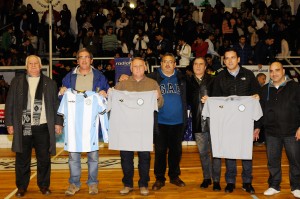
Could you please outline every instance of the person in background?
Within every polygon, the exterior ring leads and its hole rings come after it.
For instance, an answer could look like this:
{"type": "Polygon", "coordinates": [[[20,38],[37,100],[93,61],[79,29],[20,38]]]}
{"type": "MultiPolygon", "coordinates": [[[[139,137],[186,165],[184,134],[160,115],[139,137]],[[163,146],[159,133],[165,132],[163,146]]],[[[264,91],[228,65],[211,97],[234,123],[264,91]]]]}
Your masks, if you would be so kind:
{"type": "Polygon", "coordinates": [[[26,58],[26,69],[27,73],[14,77],[9,90],[5,106],[5,123],[8,133],[13,135],[12,149],[16,154],[15,170],[16,174],[16,185],[18,189],[16,193],[16,197],[23,197],[27,190],[30,179],[30,170],[32,149],[34,146],[37,160],[37,184],[42,194],[47,195],[51,194],[50,188],[50,179],[51,165],[50,156],[56,154],[56,142],[55,133],[61,134],[63,121],[62,117],[58,116],[57,113],[59,102],[57,95],[57,89],[56,82],[52,80],[41,72],[41,59],[35,55],[31,55],[26,58]]]}

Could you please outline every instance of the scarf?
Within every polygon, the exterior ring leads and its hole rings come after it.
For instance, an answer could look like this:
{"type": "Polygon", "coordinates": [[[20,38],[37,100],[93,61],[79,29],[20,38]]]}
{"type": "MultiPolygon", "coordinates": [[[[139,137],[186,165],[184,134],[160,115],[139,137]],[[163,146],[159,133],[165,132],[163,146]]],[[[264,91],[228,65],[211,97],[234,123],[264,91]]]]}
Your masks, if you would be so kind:
{"type": "Polygon", "coordinates": [[[24,92],[23,99],[23,112],[22,116],[23,132],[23,136],[31,136],[32,134],[31,127],[32,123],[34,125],[39,125],[40,123],[40,119],[42,108],[43,85],[43,76],[41,73],[37,88],[35,92],[35,97],[33,107],[33,115],[32,117],[33,121],[31,121],[31,100],[28,81],[28,77],[27,75],[25,79],[24,77],[24,84],[23,82],[24,87],[23,94],[24,92]]]}

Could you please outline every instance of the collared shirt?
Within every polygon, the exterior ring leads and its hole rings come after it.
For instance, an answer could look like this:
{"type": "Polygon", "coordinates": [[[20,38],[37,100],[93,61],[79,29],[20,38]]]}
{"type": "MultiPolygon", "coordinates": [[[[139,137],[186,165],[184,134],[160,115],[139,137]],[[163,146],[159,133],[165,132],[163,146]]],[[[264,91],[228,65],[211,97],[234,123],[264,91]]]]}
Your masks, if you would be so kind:
{"type": "Polygon", "coordinates": [[[227,69],[230,74],[235,77],[237,76],[240,70],[240,67],[237,68],[239,69],[235,70],[237,71],[231,72],[227,69]]]}

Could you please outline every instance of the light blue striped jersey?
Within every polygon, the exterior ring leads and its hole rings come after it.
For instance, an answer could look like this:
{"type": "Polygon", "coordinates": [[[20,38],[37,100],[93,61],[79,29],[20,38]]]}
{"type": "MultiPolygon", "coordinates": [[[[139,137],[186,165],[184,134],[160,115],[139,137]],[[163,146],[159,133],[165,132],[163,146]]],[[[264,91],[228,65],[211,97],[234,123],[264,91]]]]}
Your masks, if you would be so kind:
{"type": "Polygon", "coordinates": [[[108,143],[108,119],[106,111],[106,106],[107,102],[106,99],[99,95],[99,94],[92,91],[87,91],[83,93],[80,93],[72,89],[68,89],[64,94],[57,113],[64,116],[64,132],[65,136],[64,141],[64,150],[71,152],[89,152],[94,151],[99,149],[98,143],[99,121],[100,119],[101,126],[104,142],[108,143]]]}

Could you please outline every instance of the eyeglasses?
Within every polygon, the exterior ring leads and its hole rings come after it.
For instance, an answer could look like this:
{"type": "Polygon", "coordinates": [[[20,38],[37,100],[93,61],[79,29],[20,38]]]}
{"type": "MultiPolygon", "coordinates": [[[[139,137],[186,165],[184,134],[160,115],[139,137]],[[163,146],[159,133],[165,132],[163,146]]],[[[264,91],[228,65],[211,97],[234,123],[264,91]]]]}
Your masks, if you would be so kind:
{"type": "Polygon", "coordinates": [[[169,60],[163,60],[162,62],[165,64],[174,64],[176,62],[169,60]]]}
{"type": "Polygon", "coordinates": [[[90,59],[92,57],[88,56],[79,56],[78,59],[82,59],[80,60],[86,59],[90,59]]]}

